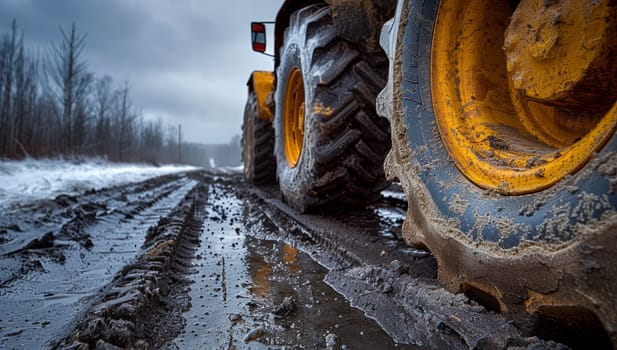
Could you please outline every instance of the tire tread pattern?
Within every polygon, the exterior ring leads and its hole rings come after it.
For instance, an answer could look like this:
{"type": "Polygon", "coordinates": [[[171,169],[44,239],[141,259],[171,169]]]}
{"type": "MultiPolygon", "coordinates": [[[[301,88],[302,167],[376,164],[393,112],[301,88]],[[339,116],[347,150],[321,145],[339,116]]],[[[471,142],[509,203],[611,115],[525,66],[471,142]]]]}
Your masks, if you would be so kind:
{"type": "MultiPolygon", "coordinates": [[[[283,59],[288,47],[300,47],[301,57],[308,58],[311,62],[302,61],[305,86],[312,84],[312,97],[307,93],[306,108],[314,111],[307,113],[305,125],[305,144],[310,150],[303,150],[301,162],[307,162],[301,171],[306,181],[289,181],[281,184],[282,194],[289,204],[301,211],[333,205],[364,206],[378,199],[382,190],[390,184],[385,178],[383,163],[390,146],[390,130],[388,121],[377,115],[375,105],[376,96],[386,84],[387,68],[387,59],[378,55],[366,56],[360,44],[347,42],[337,31],[328,6],[313,5],[293,13],[290,27],[286,31],[286,38],[292,42],[283,44],[281,55],[283,59]],[[317,104],[327,105],[331,113],[319,111],[317,104]],[[311,13],[308,17],[302,20],[303,14],[311,13]]],[[[279,145],[277,151],[279,179],[284,179],[280,172],[292,171],[286,167],[283,147],[279,145]]],[[[284,88],[284,77],[278,76],[279,89],[284,88]]],[[[282,124],[275,122],[275,128],[282,128],[282,124]]]]}

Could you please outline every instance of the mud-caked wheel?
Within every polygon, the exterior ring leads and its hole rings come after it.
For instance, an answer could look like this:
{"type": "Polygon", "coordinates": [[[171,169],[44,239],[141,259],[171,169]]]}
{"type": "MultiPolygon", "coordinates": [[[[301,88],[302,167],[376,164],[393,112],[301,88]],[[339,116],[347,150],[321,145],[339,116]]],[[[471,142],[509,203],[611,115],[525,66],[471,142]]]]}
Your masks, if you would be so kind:
{"type": "Polygon", "coordinates": [[[244,167],[244,175],[247,182],[256,185],[274,183],[276,179],[276,165],[273,152],[274,148],[274,130],[270,121],[260,119],[258,115],[257,98],[255,92],[250,91],[248,96],[244,114],[242,141],[242,159],[244,167]]]}
{"type": "Polygon", "coordinates": [[[285,42],[280,52],[280,65],[277,69],[276,108],[274,123],[276,138],[275,149],[278,179],[284,199],[293,207],[301,211],[326,207],[335,204],[346,206],[363,206],[379,198],[381,190],[388,186],[382,164],[390,144],[390,130],[386,119],[377,116],[375,109],[375,97],[385,84],[387,60],[384,54],[367,55],[363,49],[343,39],[333,21],[330,6],[315,5],[304,8],[291,15],[289,27],[285,31],[285,42]]]}
{"type": "Polygon", "coordinates": [[[382,44],[390,57],[391,67],[388,84],[378,99],[381,114],[390,118],[392,130],[392,149],[386,160],[386,173],[399,178],[408,198],[409,208],[402,233],[409,244],[427,246],[438,260],[440,282],[453,291],[463,291],[493,309],[533,322],[537,334],[578,346],[587,339],[609,347],[617,345],[617,80],[617,9],[614,2],[542,1],[538,0],[508,1],[400,1],[395,19],[384,26],[382,44]],[[542,333],[553,329],[561,329],[553,335],[542,333]]]}

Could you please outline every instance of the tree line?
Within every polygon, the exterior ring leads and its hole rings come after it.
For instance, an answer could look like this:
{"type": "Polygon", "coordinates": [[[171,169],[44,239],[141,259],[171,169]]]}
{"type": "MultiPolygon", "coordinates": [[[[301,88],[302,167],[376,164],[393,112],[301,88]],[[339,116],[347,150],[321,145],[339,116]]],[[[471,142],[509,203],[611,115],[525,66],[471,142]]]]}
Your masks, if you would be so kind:
{"type": "Polygon", "coordinates": [[[137,161],[160,162],[176,162],[190,159],[193,164],[207,163],[208,156],[202,148],[182,144],[179,129],[174,126],[166,126],[160,121],[145,120],[138,109],[133,105],[128,81],[117,85],[109,75],[97,76],[91,71],[83,57],[86,35],[78,34],[74,22],[68,31],[60,27],[60,39],[44,51],[29,50],[25,47],[24,36],[14,19],[8,31],[2,35],[0,43],[0,158],[20,159],[32,157],[87,156],[103,157],[112,161],[131,162],[137,161]]]}

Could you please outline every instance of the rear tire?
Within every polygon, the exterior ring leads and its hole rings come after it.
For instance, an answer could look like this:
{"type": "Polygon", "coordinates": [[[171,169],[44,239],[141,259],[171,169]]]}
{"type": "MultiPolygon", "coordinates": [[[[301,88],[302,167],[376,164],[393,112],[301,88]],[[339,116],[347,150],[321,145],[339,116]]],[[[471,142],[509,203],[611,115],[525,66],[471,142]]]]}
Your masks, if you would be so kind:
{"type": "Polygon", "coordinates": [[[275,151],[277,162],[277,173],[282,194],[289,205],[302,212],[335,204],[346,206],[364,206],[378,199],[382,190],[388,185],[383,169],[383,162],[390,145],[390,133],[388,121],[376,115],[375,108],[375,97],[385,84],[387,62],[385,55],[363,56],[364,50],[345,40],[336,30],[329,7],[316,5],[304,8],[291,15],[290,24],[285,33],[285,43],[280,52],[281,62],[277,70],[276,113],[274,124],[276,136],[275,151]],[[292,72],[300,70],[304,88],[304,130],[302,143],[295,141],[294,150],[301,143],[300,158],[289,160],[285,149],[287,140],[285,135],[286,105],[286,91],[292,72]]]}
{"type": "Polygon", "coordinates": [[[273,152],[274,138],[274,130],[271,122],[258,119],[257,100],[255,92],[250,91],[248,97],[244,114],[243,132],[242,139],[242,158],[244,166],[244,175],[247,182],[256,185],[274,183],[275,179],[276,165],[273,152]]]}

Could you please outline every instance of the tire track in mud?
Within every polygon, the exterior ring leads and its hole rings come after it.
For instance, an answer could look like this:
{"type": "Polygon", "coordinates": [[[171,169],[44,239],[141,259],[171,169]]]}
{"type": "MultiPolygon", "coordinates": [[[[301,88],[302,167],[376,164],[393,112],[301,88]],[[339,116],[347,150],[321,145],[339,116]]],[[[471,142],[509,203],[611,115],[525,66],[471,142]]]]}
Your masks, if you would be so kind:
{"type": "Polygon", "coordinates": [[[79,320],[70,335],[52,348],[82,349],[99,348],[111,349],[122,348],[149,349],[166,340],[174,337],[182,328],[184,323],[179,312],[188,308],[189,304],[185,297],[188,282],[184,276],[189,272],[193,255],[198,244],[203,220],[202,215],[206,201],[208,185],[202,180],[190,190],[177,206],[173,207],[167,216],[161,218],[156,226],[151,227],[148,231],[144,245],[145,251],[136,261],[124,267],[107,287],[97,296],[96,300],[79,320]]]}
{"type": "MultiPolygon", "coordinates": [[[[116,226],[118,222],[128,223],[138,215],[153,207],[156,203],[168,198],[181,187],[181,183],[172,183],[163,187],[151,198],[134,203],[130,203],[126,206],[108,210],[104,201],[77,203],[57,214],[68,219],[55,231],[49,231],[38,238],[34,238],[22,247],[14,251],[4,254],[8,257],[16,257],[27,265],[40,266],[41,273],[45,270],[39,259],[49,257],[51,261],[61,264],[66,263],[66,257],[63,251],[78,249],[73,243],[78,244],[87,251],[91,251],[94,245],[90,231],[106,231],[111,234],[115,231],[123,231],[121,227],[116,226]],[[105,228],[105,224],[112,224],[115,229],[105,228]],[[103,228],[94,227],[98,225],[103,228]]],[[[23,275],[27,274],[31,271],[23,266],[14,275],[0,282],[0,288],[9,286],[15,280],[23,279],[23,275]]],[[[146,213],[141,217],[136,219],[142,221],[150,221],[147,217],[154,215],[146,213]]]]}
{"type": "MultiPolygon", "coordinates": [[[[21,260],[25,260],[48,256],[58,263],[64,263],[66,258],[61,251],[73,248],[73,243],[77,243],[87,250],[91,250],[94,246],[90,232],[93,226],[108,223],[115,225],[119,222],[129,223],[131,220],[148,221],[157,216],[156,204],[163,208],[169,203],[159,203],[166,199],[174,200],[172,194],[183,186],[186,181],[175,178],[170,183],[171,177],[165,177],[163,185],[154,180],[154,184],[132,185],[127,186],[130,193],[124,189],[114,190],[106,189],[96,193],[92,193],[79,197],[73,197],[61,195],[52,201],[44,202],[30,212],[19,212],[19,216],[35,216],[34,220],[26,220],[19,225],[14,222],[10,225],[19,228],[15,231],[25,234],[27,230],[30,237],[36,237],[38,232],[46,232],[39,237],[30,240],[17,238],[12,245],[20,248],[4,253],[3,256],[17,257],[21,260]],[[146,213],[147,209],[154,208],[153,213],[146,213]],[[107,192],[111,192],[112,196],[106,198],[107,192]],[[149,196],[145,192],[149,192],[153,194],[149,196]],[[142,198],[136,198],[140,193],[142,198]],[[30,222],[35,224],[29,227],[30,222]]],[[[27,273],[28,269],[21,268],[14,276],[0,280],[0,288],[8,286],[14,280],[22,278],[23,274],[27,273]]],[[[110,229],[103,229],[109,232],[115,231],[110,229]]],[[[116,225],[115,230],[120,231],[116,225]]]]}
{"type": "Polygon", "coordinates": [[[53,200],[36,202],[16,208],[1,220],[21,228],[16,234],[37,238],[28,239],[19,237],[13,239],[12,246],[18,248],[0,256],[0,275],[3,279],[0,288],[0,304],[2,311],[0,319],[0,347],[15,348],[39,348],[52,339],[58,339],[67,326],[66,322],[86,308],[90,299],[126,264],[132,262],[142,247],[148,228],[156,224],[159,217],[167,215],[199,181],[181,174],[164,176],[133,184],[87,192],[81,196],[60,195],[53,200]]]}

